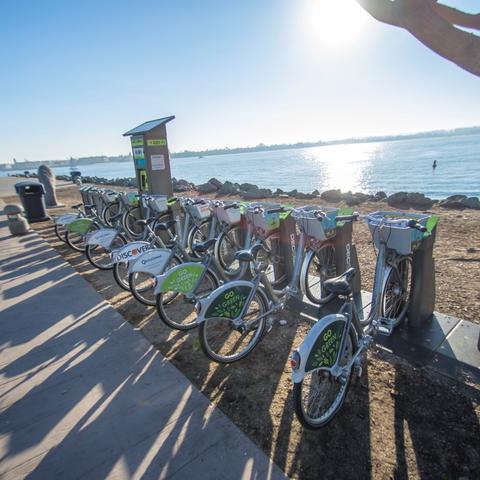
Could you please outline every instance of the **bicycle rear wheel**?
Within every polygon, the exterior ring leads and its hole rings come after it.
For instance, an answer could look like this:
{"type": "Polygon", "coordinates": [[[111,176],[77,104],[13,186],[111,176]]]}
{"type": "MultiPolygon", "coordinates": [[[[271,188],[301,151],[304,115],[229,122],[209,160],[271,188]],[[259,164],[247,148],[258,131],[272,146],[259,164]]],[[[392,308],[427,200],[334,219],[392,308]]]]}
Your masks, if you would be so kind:
{"type": "Polygon", "coordinates": [[[128,266],[128,262],[118,262],[113,265],[113,275],[116,282],[121,288],[127,291],[131,291],[130,288],[129,281],[128,266]]]}
{"type": "Polygon", "coordinates": [[[197,326],[197,315],[194,309],[196,302],[200,299],[205,297],[218,287],[218,282],[216,278],[211,272],[207,271],[202,281],[195,291],[195,295],[188,299],[184,294],[173,292],[165,292],[157,295],[156,300],[157,311],[161,320],[171,328],[179,330],[189,330],[197,326]]]}
{"type": "Polygon", "coordinates": [[[324,245],[310,257],[306,266],[303,277],[301,280],[304,293],[311,302],[318,305],[324,303],[326,297],[328,296],[324,290],[323,285],[324,281],[337,275],[335,257],[335,251],[332,245],[324,245]]]}
{"type": "Polygon", "coordinates": [[[260,341],[264,333],[266,326],[266,321],[265,316],[258,320],[255,320],[267,311],[268,306],[268,302],[261,290],[257,290],[252,300],[246,313],[243,318],[244,326],[249,324],[248,328],[244,330],[235,326],[232,320],[225,318],[210,318],[203,321],[199,327],[199,336],[200,344],[204,353],[212,360],[219,363],[231,363],[240,360],[248,355],[260,341]]]}
{"type": "MultiPolygon", "coordinates": [[[[349,373],[348,377],[344,384],[336,379],[326,370],[314,370],[307,373],[301,382],[294,384],[293,393],[293,397],[295,412],[298,419],[303,426],[309,429],[318,429],[327,425],[335,416],[340,410],[343,405],[352,377],[353,367],[349,373]]],[[[353,355],[355,341],[355,337],[352,331],[350,331],[343,359],[340,364],[345,365],[350,361],[353,355]]]]}

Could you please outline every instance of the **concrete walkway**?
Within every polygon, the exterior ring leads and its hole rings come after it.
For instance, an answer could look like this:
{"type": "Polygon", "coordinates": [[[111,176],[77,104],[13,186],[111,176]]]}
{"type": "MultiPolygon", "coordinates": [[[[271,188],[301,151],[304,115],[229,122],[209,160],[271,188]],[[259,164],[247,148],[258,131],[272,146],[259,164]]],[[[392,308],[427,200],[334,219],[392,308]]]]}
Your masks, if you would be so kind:
{"type": "Polygon", "coordinates": [[[252,442],[174,367],[118,314],[84,279],[35,233],[20,237],[10,237],[3,214],[0,218],[0,285],[2,297],[0,311],[0,479],[35,478],[43,479],[62,478],[185,478],[192,479],[287,478],[252,442]]]}

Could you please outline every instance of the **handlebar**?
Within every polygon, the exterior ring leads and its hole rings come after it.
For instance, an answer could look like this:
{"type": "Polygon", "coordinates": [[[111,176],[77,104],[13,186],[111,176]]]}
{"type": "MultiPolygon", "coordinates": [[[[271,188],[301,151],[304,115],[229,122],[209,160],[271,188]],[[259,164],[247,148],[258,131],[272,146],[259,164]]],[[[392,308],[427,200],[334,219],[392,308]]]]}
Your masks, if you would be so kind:
{"type": "Polygon", "coordinates": [[[226,210],[233,208],[239,208],[239,207],[238,203],[234,203],[232,204],[226,205],[223,207],[225,211],[226,210]]]}
{"type": "Polygon", "coordinates": [[[200,200],[193,201],[191,205],[195,205],[204,204],[206,203],[206,201],[202,199],[198,199],[200,200]]]}
{"type": "Polygon", "coordinates": [[[360,215],[358,212],[355,212],[351,215],[345,215],[337,216],[336,219],[337,222],[346,221],[356,221],[358,220],[360,215]]]}
{"type": "Polygon", "coordinates": [[[326,213],[320,210],[316,210],[315,212],[314,210],[314,216],[320,221],[322,221],[322,219],[327,217],[326,213]]]}
{"type": "Polygon", "coordinates": [[[271,214],[277,213],[281,213],[285,212],[285,208],[284,207],[280,207],[280,208],[271,209],[266,211],[266,213],[271,214]]]}
{"type": "Polygon", "coordinates": [[[427,232],[427,228],[416,221],[412,219],[408,221],[408,227],[416,229],[424,233],[427,232]]]}

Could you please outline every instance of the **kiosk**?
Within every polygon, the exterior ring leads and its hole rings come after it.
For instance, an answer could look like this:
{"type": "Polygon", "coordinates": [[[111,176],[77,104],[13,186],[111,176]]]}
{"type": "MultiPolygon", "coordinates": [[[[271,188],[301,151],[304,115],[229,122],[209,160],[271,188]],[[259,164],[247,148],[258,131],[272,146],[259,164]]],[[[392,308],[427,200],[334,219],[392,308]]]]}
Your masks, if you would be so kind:
{"type": "Polygon", "coordinates": [[[123,136],[130,136],[136,175],[139,193],[146,193],[164,195],[171,197],[173,193],[172,186],[170,164],[166,130],[166,124],[175,118],[173,115],[159,119],[148,121],[123,134],[123,136]]]}

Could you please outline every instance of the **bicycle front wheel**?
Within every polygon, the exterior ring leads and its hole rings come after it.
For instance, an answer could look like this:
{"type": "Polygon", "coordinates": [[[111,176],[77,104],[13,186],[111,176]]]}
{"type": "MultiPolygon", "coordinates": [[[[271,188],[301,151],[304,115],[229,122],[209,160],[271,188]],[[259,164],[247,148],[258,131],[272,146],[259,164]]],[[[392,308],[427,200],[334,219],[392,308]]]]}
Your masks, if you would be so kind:
{"type": "Polygon", "coordinates": [[[236,327],[232,320],[225,318],[210,318],[205,320],[200,324],[199,331],[199,338],[202,349],[207,356],[214,361],[220,363],[231,363],[240,360],[248,355],[260,341],[264,333],[266,326],[265,316],[260,319],[257,318],[267,311],[268,305],[267,299],[261,291],[257,290],[249,306],[248,310],[244,316],[242,328],[236,327]]]}
{"type": "MultiPolygon", "coordinates": [[[[272,287],[276,288],[282,285],[287,280],[287,276],[285,272],[285,264],[284,259],[281,255],[279,250],[280,246],[280,236],[278,232],[274,232],[262,240],[262,247],[256,254],[255,262],[266,264],[266,268],[264,271],[272,287]]],[[[252,277],[257,273],[254,271],[253,262],[249,264],[252,277]]]]}
{"type": "Polygon", "coordinates": [[[206,220],[198,226],[193,226],[189,233],[188,238],[188,248],[190,253],[191,251],[191,256],[197,258],[202,258],[203,255],[199,254],[193,250],[193,245],[207,241],[209,237],[210,226],[211,224],[210,220],[206,220]]]}
{"type": "Polygon", "coordinates": [[[55,224],[54,226],[54,230],[55,234],[59,240],[66,243],[66,235],[67,231],[64,226],[59,224],[55,224]]]}
{"type": "Polygon", "coordinates": [[[395,266],[389,268],[383,288],[381,305],[382,309],[382,317],[391,321],[394,327],[401,323],[406,316],[410,302],[412,282],[412,263],[410,257],[405,257],[395,266]]]}
{"type": "Polygon", "coordinates": [[[140,207],[138,206],[130,209],[125,212],[122,217],[122,223],[125,230],[134,238],[140,238],[142,235],[145,227],[141,226],[136,223],[138,220],[142,218],[141,211],[140,207]]]}
{"type": "Polygon", "coordinates": [[[308,258],[308,263],[305,268],[303,278],[301,279],[304,292],[308,299],[313,303],[319,305],[325,303],[325,299],[329,295],[324,291],[323,284],[327,279],[335,277],[337,273],[336,272],[335,251],[332,245],[326,245],[322,247],[308,258]]]}
{"type": "Polygon", "coordinates": [[[220,234],[215,245],[215,255],[222,269],[223,273],[229,277],[235,276],[239,274],[242,268],[242,263],[235,259],[235,253],[243,248],[244,236],[242,228],[238,225],[237,225],[220,234]]]}
{"type": "MultiPolygon", "coordinates": [[[[344,402],[352,377],[352,373],[353,369],[351,369],[345,382],[343,383],[336,379],[327,370],[314,370],[307,373],[301,382],[294,384],[293,397],[295,412],[298,419],[303,426],[309,429],[318,429],[327,425],[335,416],[340,410],[344,402]]],[[[344,355],[340,363],[341,365],[345,365],[352,359],[355,342],[352,330],[349,335],[344,355]]]]}
{"type": "Polygon", "coordinates": [[[111,219],[118,214],[120,210],[120,206],[118,202],[113,202],[106,206],[102,213],[102,217],[107,226],[113,226],[112,220],[111,219]]]}
{"type": "Polygon", "coordinates": [[[197,316],[194,309],[196,302],[200,299],[205,297],[219,286],[216,278],[211,272],[207,271],[203,279],[196,289],[194,295],[187,297],[183,294],[175,292],[165,292],[157,295],[156,301],[157,311],[161,320],[171,328],[179,330],[188,330],[197,327],[197,316]]]}

